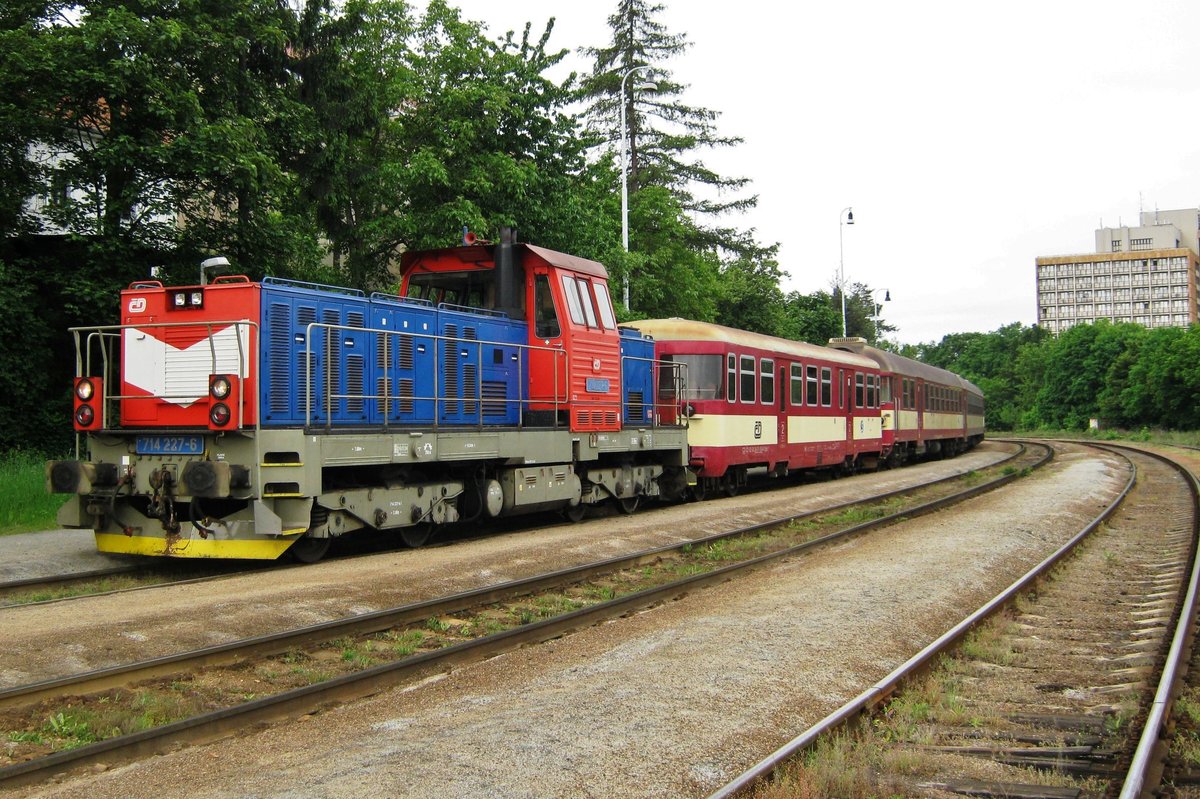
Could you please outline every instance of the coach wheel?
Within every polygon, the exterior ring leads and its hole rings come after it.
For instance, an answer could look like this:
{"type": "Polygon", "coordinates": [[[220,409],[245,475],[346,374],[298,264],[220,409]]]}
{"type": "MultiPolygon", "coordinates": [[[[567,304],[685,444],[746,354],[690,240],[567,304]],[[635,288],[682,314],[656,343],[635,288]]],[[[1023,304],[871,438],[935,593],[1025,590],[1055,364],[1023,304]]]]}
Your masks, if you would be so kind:
{"type": "Polygon", "coordinates": [[[613,498],[617,507],[623,514],[630,515],[636,511],[639,503],[639,496],[635,496],[623,498],[621,497],[613,498]]]}
{"type": "Polygon", "coordinates": [[[311,564],[320,561],[328,551],[333,540],[328,537],[320,538],[305,536],[297,540],[288,551],[293,559],[301,563],[311,564]]]}
{"type": "Polygon", "coordinates": [[[401,539],[406,546],[414,549],[422,547],[428,543],[432,536],[433,532],[433,525],[430,523],[422,523],[413,526],[402,528],[400,532],[401,539]]]}
{"type": "Polygon", "coordinates": [[[740,489],[738,484],[736,472],[730,471],[722,478],[721,485],[724,494],[728,497],[734,497],[738,495],[740,489]]]}
{"type": "Polygon", "coordinates": [[[695,485],[690,488],[690,496],[694,501],[701,502],[709,498],[711,494],[710,486],[708,484],[710,478],[700,477],[695,485]]]}
{"type": "Polygon", "coordinates": [[[563,509],[562,513],[565,518],[573,523],[578,523],[585,517],[587,508],[583,503],[572,506],[568,506],[563,509]]]}

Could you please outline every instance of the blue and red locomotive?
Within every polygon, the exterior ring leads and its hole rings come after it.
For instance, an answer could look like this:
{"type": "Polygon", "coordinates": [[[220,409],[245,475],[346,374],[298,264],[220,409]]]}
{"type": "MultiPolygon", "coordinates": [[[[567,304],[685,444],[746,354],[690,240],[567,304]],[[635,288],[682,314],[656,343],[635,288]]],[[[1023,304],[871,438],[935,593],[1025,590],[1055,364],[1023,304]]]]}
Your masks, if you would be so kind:
{"type": "Polygon", "coordinates": [[[982,394],[957,376],[847,340],[834,342],[846,352],[680,320],[649,321],[618,328],[602,264],[523,243],[506,230],[499,242],[404,254],[400,295],[373,294],[291,281],[226,276],[180,288],[142,280],[122,292],[120,325],[76,329],[74,416],[82,457],[47,464],[48,490],[72,495],[58,516],[63,526],[92,528],[100,551],[143,555],[271,559],[289,551],[303,561],[321,557],[334,537],[366,528],[394,532],[408,545],[419,546],[445,524],[552,509],[578,519],[588,506],[606,502],[632,513],[643,498],[678,499],[719,488],[734,492],[753,466],[773,471],[874,466],[927,452],[953,453],[982,439],[982,394]]]}

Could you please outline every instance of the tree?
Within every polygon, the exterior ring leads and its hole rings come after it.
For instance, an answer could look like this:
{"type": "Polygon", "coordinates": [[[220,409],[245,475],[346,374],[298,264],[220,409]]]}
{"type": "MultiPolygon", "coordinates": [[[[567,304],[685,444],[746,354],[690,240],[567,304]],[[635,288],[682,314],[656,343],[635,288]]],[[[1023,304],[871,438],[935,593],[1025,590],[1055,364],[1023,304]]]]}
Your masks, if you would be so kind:
{"type": "MultiPolygon", "coordinates": [[[[587,114],[589,136],[620,158],[623,114],[628,135],[629,247],[645,257],[619,258],[632,287],[632,296],[662,297],[661,287],[675,282],[682,288],[681,277],[709,262],[728,280],[719,283],[733,293],[716,299],[722,324],[736,325],[744,318],[755,328],[776,323],[744,314],[743,277],[751,277],[758,287],[766,276],[782,274],[775,259],[777,247],[758,244],[752,233],[712,222],[715,216],[752,207],[758,199],[743,192],[750,182],[744,178],[723,176],[706,166],[696,153],[709,148],[735,146],[743,140],[717,133],[717,112],[684,104],[679,98],[686,87],[674,81],[665,63],[688,48],[685,35],[669,33],[656,18],[664,6],[643,0],[618,0],[617,10],[608,20],[613,35],[609,46],[584,49],[594,60],[593,72],[583,79],[582,97],[590,103],[587,114]],[[663,220],[673,216],[674,224],[649,230],[639,225],[639,219],[663,220]],[[666,214],[666,199],[652,188],[667,192],[679,213],[666,214]],[[683,250],[692,252],[679,274],[672,273],[683,250]],[[630,83],[651,82],[653,89],[631,90],[630,83]]],[[[767,295],[777,305],[767,316],[782,316],[782,296],[777,284],[767,295]]],[[[667,315],[665,306],[635,304],[639,311],[648,307],[652,315],[667,315]]]]}
{"type": "Polygon", "coordinates": [[[783,337],[824,346],[830,339],[841,335],[840,303],[836,311],[833,297],[828,292],[816,292],[810,295],[805,295],[798,292],[792,292],[787,295],[784,307],[783,337]]]}
{"type": "Polygon", "coordinates": [[[742,143],[742,138],[718,135],[715,124],[719,112],[683,104],[678,99],[686,87],[674,81],[664,62],[686,50],[689,45],[684,34],[671,34],[655,18],[665,6],[640,0],[619,0],[616,12],[607,19],[614,36],[608,47],[584,49],[596,61],[591,74],[584,80],[583,95],[592,102],[587,116],[598,137],[613,144],[621,141],[621,104],[625,105],[626,122],[629,133],[629,187],[632,195],[645,185],[657,185],[670,189],[686,211],[709,214],[752,207],[758,201],[755,196],[736,197],[722,201],[697,198],[694,192],[698,185],[722,192],[736,192],[748,186],[748,179],[720,176],[692,155],[697,148],[726,147],[742,143]],[[629,79],[655,83],[655,89],[621,94],[621,79],[634,67],[648,67],[629,79]]]}
{"type": "Polygon", "coordinates": [[[585,158],[587,142],[580,135],[578,121],[566,110],[574,95],[571,80],[557,84],[545,75],[566,53],[547,51],[552,25],[535,39],[528,24],[519,39],[511,33],[494,42],[481,36],[477,25],[465,22],[441,0],[433,0],[418,25],[406,63],[412,77],[408,95],[397,112],[394,151],[402,156],[389,164],[402,202],[395,236],[408,247],[446,246],[458,240],[463,225],[486,236],[505,226],[516,226],[526,239],[596,259],[615,243],[611,202],[613,177],[605,162],[589,165],[585,158]]]}

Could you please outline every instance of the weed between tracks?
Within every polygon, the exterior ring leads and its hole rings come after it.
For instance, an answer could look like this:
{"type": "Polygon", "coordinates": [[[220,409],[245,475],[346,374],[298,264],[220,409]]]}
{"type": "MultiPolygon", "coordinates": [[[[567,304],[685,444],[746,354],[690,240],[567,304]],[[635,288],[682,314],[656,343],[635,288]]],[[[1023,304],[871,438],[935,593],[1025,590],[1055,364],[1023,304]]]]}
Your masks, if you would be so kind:
{"type": "Polygon", "coordinates": [[[674,553],[666,553],[655,563],[606,575],[588,582],[519,598],[370,635],[338,638],[320,645],[245,664],[209,668],[131,689],[118,689],[100,695],[50,702],[0,713],[0,730],[6,730],[7,743],[0,765],[30,759],[104,739],[146,730],[182,719],[308,685],[544,620],[625,596],[813,540],[840,529],[879,518],[929,498],[930,493],[946,494],[954,489],[944,485],[900,497],[809,518],[777,528],[704,544],[688,545],[674,553]]]}
{"type": "MultiPolygon", "coordinates": [[[[835,796],[841,799],[896,799],[928,796],[932,790],[921,783],[957,770],[951,758],[934,747],[949,730],[969,738],[974,730],[1006,730],[1014,725],[1001,716],[986,714],[963,696],[964,685],[976,679],[979,668],[1028,667],[1014,643],[1020,632],[1009,610],[974,629],[955,652],[940,657],[935,667],[927,674],[906,684],[902,692],[864,725],[821,739],[811,750],[777,770],[770,782],[757,786],[752,799],[812,799],[835,796]]],[[[1083,789],[1085,796],[1098,795],[1103,783],[1092,777],[1071,782],[1063,775],[1031,768],[1012,767],[1003,781],[1028,785],[1071,786],[1083,789]]],[[[1109,718],[1109,735],[1116,735],[1128,720],[1128,715],[1116,714],[1109,718]]],[[[1036,592],[1029,592],[1019,599],[1027,608],[1037,604],[1036,592]]]]}

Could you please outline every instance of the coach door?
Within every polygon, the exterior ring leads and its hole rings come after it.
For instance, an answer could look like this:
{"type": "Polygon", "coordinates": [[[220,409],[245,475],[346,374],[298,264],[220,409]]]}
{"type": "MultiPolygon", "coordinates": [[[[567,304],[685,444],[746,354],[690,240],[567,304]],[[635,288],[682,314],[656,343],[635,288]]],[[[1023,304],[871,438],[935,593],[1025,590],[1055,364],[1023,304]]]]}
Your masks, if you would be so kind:
{"type": "Polygon", "coordinates": [[[851,395],[851,382],[853,378],[851,374],[847,374],[844,370],[839,370],[839,381],[841,388],[840,406],[845,414],[846,428],[846,437],[847,453],[848,455],[853,444],[854,421],[849,399],[851,395]]]}
{"type": "Polygon", "coordinates": [[[917,425],[917,431],[916,439],[918,444],[924,441],[925,435],[924,412],[925,414],[925,396],[926,388],[923,381],[914,378],[914,393],[916,409],[917,425]]]}
{"type": "Polygon", "coordinates": [[[786,447],[789,443],[788,436],[788,423],[787,402],[789,391],[789,383],[787,379],[787,364],[780,364],[778,372],[778,380],[776,384],[778,395],[778,413],[777,424],[778,434],[777,441],[785,458],[787,451],[786,447]]]}

